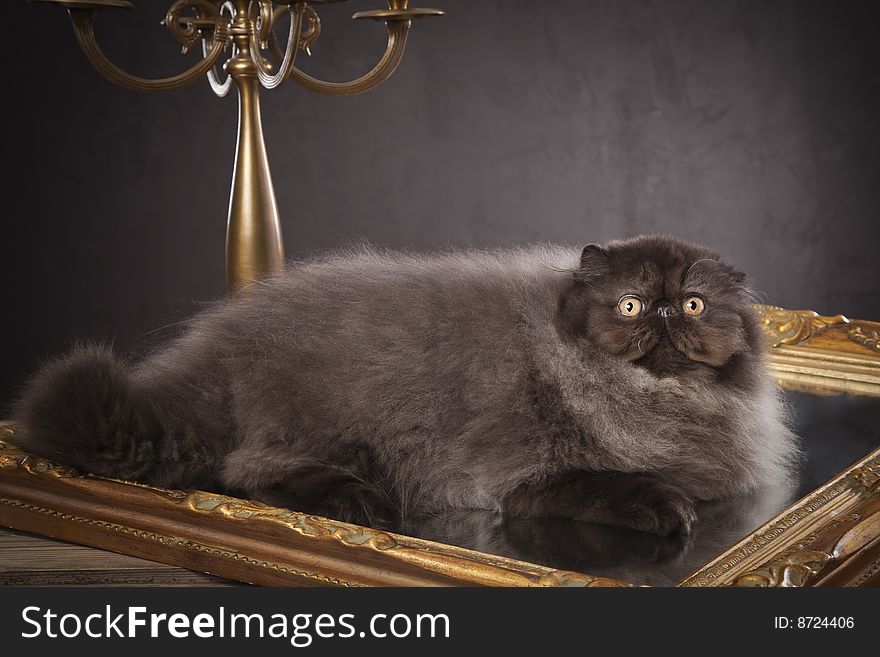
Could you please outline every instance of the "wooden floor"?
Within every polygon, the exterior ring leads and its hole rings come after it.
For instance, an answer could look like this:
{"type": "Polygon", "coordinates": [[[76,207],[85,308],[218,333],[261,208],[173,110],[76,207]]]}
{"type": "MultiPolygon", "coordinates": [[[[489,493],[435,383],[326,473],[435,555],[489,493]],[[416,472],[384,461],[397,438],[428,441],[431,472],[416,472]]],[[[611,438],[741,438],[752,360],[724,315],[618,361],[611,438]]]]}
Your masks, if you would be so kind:
{"type": "Polygon", "coordinates": [[[98,549],[71,544],[0,527],[0,585],[39,586],[236,586],[240,583],[209,575],[98,549]]]}

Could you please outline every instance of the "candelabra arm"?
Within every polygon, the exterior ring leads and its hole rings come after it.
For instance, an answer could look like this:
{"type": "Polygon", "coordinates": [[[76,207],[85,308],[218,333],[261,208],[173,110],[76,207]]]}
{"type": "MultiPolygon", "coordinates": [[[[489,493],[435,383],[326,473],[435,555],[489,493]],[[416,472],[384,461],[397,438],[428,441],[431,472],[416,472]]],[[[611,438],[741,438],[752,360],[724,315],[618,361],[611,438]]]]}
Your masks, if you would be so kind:
{"type": "MultiPolygon", "coordinates": [[[[221,98],[227,96],[232,88],[233,82],[232,76],[228,75],[221,81],[220,75],[218,74],[216,65],[211,67],[207,72],[207,78],[210,86],[215,95],[221,98]]],[[[201,38],[201,46],[203,58],[208,58],[216,43],[219,36],[228,39],[228,29],[224,29],[220,35],[216,29],[214,32],[211,41],[205,38],[201,38]]],[[[233,5],[229,2],[223,2],[216,10],[222,19],[224,11],[228,10],[230,13],[230,22],[235,10],[233,5]]],[[[205,12],[199,10],[199,16],[203,17],[205,12]]]]}
{"type": "MultiPolygon", "coordinates": [[[[215,34],[211,48],[200,62],[181,74],[170,77],[155,79],[147,79],[132,75],[119,68],[110,61],[99,47],[94,32],[94,10],[88,9],[70,8],[69,11],[78,43],[88,59],[98,72],[113,83],[137,91],[146,92],[163,91],[182,88],[191,85],[211,70],[221,57],[226,46],[226,39],[221,35],[215,34]]],[[[216,29],[224,29],[218,25],[216,29]]]]}
{"type": "MultiPolygon", "coordinates": [[[[251,52],[253,56],[257,74],[262,86],[268,89],[274,89],[284,82],[290,75],[295,63],[297,53],[300,47],[300,39],[302,32],[302,21],[306,6],[304,2],[288,6],[291,14],[291,21],[287,45],[278,70],[275,74],[268,73],[270,66],[261,55],[261,51],[257,29],[253,30],[251,34],[251,52]]],[[[274,16],[270,8],[263,20],[274,21],[274,16]]]]}
{"type": "MultiPolygon", "coordinates": [[[[293,66],[290,72],[290,78],[301,85],[317,92],[330,95],[342,96],[358,94],[368,91],[380,85],[395,72],[404,54],[407,38],[411,24],[409,20],[388,21],[387,25],[388,35],[386,50],[379,62],[366,74],[352,81],[341,83],[323,81],[307,74],[293,66]]],[[[274,49],[276,57],[281,58],[276,43],[274,49]]]]}
{"type": "MultiPolygon", "coordinates": [[[[210,87],[217,96],[222,98],[228,95],[232,87],[232,77],[227,75],[225,79],[221,82],[216,70],[215,66],[212,65],[207,72],[207,77],[210,87]]],[[[208,58],[212,50],[212,46],[209,46],[207,40],[202,40],[202,49],[204,58],[208,58]]]]}

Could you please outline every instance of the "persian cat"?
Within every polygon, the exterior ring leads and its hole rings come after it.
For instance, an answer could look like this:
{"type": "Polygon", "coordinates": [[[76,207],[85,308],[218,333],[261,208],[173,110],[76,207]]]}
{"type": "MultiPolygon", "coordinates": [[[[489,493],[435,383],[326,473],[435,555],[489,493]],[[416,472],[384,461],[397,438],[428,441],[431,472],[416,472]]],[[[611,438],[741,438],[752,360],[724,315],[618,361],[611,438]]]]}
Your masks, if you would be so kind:
{"type": "Polygon", "coordinates": [[[195,316],[177,339],[136,363],[127,363],[103,347],[84,347],[44,366],[31,381],[13,415],[28,426],[23,448],[88,472],[169,487],[220,490],[311,513],[377,526],[455,509],[494,509],[513,516],[556,516],[623,526],[662,535],[691,532],[697,501],[737,495],[784,478],[797,448],[776,390],[765,370],[765,343],[753,313],[744,276],[708,249],[667,237],[641,237],[583,248],[536,247],[502,251],[409,255],[364,249],[291,264],[284,273],[220,302],[195,316]]]}

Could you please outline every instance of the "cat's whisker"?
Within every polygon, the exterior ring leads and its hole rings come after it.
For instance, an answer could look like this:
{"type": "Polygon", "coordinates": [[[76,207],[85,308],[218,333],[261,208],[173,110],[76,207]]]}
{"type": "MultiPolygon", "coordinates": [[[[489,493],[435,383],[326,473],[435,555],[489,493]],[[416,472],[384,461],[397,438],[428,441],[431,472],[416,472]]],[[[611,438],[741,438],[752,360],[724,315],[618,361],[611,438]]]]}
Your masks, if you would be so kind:
{"type": "Polygon", "coordinates": [[[144,336],[148,336],[167,329],[178,326],[187,324],[191,320],[188,318],[186,319],[169,323],[150,330],[143,333],[144,336]]]}
{"type": "Polygon", "coordinates": [[[682,278],[686,279],[693,267],[702,262],[707,261],[711,262],[716,261],[711,258],[703,258],[698,260],[691,264],[685,273],[684,277],[682,278]]]}

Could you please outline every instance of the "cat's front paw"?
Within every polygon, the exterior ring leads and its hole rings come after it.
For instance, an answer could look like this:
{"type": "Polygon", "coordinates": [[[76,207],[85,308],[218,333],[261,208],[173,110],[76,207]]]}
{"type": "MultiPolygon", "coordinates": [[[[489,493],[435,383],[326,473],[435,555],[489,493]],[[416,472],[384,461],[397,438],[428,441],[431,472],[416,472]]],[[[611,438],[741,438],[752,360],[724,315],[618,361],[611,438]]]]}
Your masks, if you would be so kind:
{"type": "Polygon", "coordinates": [[[646,480],[645,484],[624,511],[624,523],[635,529],[662,536],[677,535],[688,536],[692,533],[697,517],[694,503],[684,492],[677,488],[659,481],[646,480]]]}

